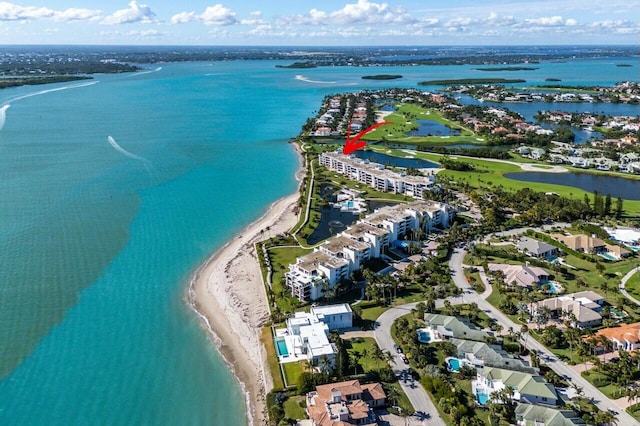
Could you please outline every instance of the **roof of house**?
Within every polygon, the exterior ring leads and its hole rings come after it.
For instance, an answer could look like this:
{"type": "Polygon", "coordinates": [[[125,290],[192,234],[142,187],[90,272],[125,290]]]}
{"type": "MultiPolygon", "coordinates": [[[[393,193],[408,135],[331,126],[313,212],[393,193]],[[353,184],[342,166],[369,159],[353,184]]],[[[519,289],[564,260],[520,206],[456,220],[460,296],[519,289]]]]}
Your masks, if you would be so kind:
{"type": "Polygon", "coordinates": [[[551,251],[557,250],[557,248],[547,243],[530,238],[526,237],[521,237],[516,246],[517,248],[526,252],[535,254],[540,255],[547,253],[551,251]]]}
{"type": "Polygon", "coordinates": [[[552,384],[546,382],[542,376],[528,373],[497,368],[489,367],[484,367],[480,374],[486,378],[495,381],[501,381],[505,386],[509,386],[523,395],[529,395],[557,400],[558,398],[555,388],[552,384]]]}
{"type": "Polygon", "coordinates": [[[525,265],[492,264],[488,264],[489,271],[502,271],[505,275],[505,282],[508,284],[513,284],[525,287],[529,287],[542,279],[546,279],[549,275],[549,272],[542,268],[525,265]]]}
{"type": "Polygon", "coordinates": [[[310,309],[312,314],[317,315],[326,315],[345,314],[352,313],[352,309],[348,303],[339,304],[320,306],[314,306],[310,309]]]}
{"type": "Polygon", "coordinates": [[[586,323],[603,319],[600,314],[594,310],[599,307],[598,303],[594,302],[589,298],[585,296],[580,296],[580,293],[576,293],[563,296],[546,299],[536,303],[536,308],[546,307],[553,311],[561,309],[573,313],[578,323],[586,323]]]}
{"type": "Polygon", "coordinates": [[[542,423],[546,426],[563,426],[584,425],[586,424],[574,410],[564,410],[548,407],[523,403],[519,403],[516,408],[516,420],[523,420],[531,422],[537,422],[542,423]]]}
{"type": "Polygon", "coordinates": [[[493,338],[492,334],[479,329],[467,321],[456,318],[457,317],[435,314],[426,313],[424,317],[426,325],[436,329],[436,330],[445,335],[456,338],[478,341],[484,341],[489,338],[493,338]]]}
{"type": "Polygon", "coordinates": [[[560,234],[553,234],[552,237],[558,241],[564,244],[571,249],[575,250],[579,250],[590,251],[598,247],[605,247],[605,242],[599,238],[581,234],[568,236],[560,234]]]}
{"type": "Polygon", "coordinates": [[[464,355],[471,354],[476,358],[482,360],[485,366],[532,373],[537,372],[534,368],[527,365],[521,360],[515,357],[504,350],[498,345],[493,345],[481,342],[452,338],[450,342],[456,345],[459,355],[464,355]]]}
{"type": "Polygon", "coordinates": [[[318,426],[334,426],[349,425],[349,423],[337,420],[339,414],[348,412],[349,418],[357,421],[361,424],[376,424],[374,423],[362,423],[362,421],[368,418],[370,410],[367,401],[386,399],[386,395],[380,383],[361,385],[358,380],[347,381],[317,386],[315,396],[313,392],[306,396],[313,398],[313,403],[307,406],[310,417],[315,421],[318,426]],[[354,399],[347,396],[359,395],[359,399],[354,399]],[[339,402],[334,402],[334,396],[339,398],[339,402]]]}
{"type": "Polygon", "coordinates": [[[640,323],[634,323],[630,324],[623,324],[619,326],[606,328],[599,330],[596,334],[596,336],[604,336],[611,340],[617,340],[618,342],[622,342],[626,341],[631,342],[640,342],[640,323]]]}
{"type": "Polygon", "coordinates": [[[334,257],[322,252],[316,252],[310,253],[297,259],[297,266],[302,269],[308,272],[311,272],[315,270],[321,265],[331,268],[338,268],[343,266],[348,265],[348,261],[344,259],[334,257]]]}

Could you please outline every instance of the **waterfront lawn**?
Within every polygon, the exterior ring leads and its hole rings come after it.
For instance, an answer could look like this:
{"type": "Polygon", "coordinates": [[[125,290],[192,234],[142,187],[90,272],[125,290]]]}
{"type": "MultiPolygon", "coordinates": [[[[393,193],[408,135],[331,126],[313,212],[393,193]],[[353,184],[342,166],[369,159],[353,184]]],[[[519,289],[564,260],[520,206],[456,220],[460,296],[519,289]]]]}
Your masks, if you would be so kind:
{"type": "Polygon", "coordinates": [[[285,284],[284,275],[290,264],[295,263],[297,257],[302,256],[312,251],[311,249],[307,249],[300,247],[289,247],[273,247],[268,249],[268,253],[272,267],[272,290],[274,295],[275,301],[281,312],[293,312],[297,302],[291,295],[285,284]]]}
{"type": "Polygon", "coordinates": [[[285,414],[285,418],[296,420],[297,419],[305,419],[308,417],[305,410],[306,404],[306,396],[291,396],[284,402],[283,406],[285,414]]]}
{"type": "Polygon", "coordinates": [[[266,349],[268,362],[269,371],[273,380],[274,388],[276,390],[280,390],[284,389],[284,384],[282,374],[275,349],[271,327],[267,326],[262,328],[261,339],[262,346],[266,349]]]}
{"type": "Polygon", "coordinates": [[[298,362],[292,362],[281,364],[284,374],[285,378],[285,382],[288,387],[294,387],[298,385],[299,379],[303,372],[307,370],[307,361],[300,361],[298,362]]]}

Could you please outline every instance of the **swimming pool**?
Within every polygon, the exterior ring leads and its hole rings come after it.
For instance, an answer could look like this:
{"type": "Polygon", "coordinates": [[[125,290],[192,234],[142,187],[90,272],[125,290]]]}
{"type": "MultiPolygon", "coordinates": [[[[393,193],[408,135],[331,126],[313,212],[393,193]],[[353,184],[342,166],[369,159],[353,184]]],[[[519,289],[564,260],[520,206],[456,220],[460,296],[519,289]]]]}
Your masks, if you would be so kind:
{"type": "Polygon", "coordinates": [[[278,339],[275,341],[277,350],[279,356],[283,356],[286,357],[289,355],[286,343],[284,339],[278,339]]]}
{"type": "Polygon", "coordinates": [[[452,371],[456,372],[459,371],[459,370],[461,366],[461,361],[456,358],[452,358],[448,360],[449,369],[452,371]]]}
{"type": "Polygon", "coordinates": [[[486,404],[489,400],[489,396],[486,392],[478,390],[476,395],[478,403],[482,406],[485,406],[486,404]]]}
{"type": "Polygon", "coordinates": [[[431,337],[429,332],[423,329],[419,329],[417,330],[418,338],[419,342],[424,343],[430,343],[431,337]]]}
{"type": "Polygon", "coordinates": [[[552,281],[548,281],[543,283],[549,285],[549,289],[547,293],[554,294],[562,293],[563,289],[563,288],[559,283],[552,281]]]}
{"type": "Polygon", "coordinates": [[[608,253],[599,253],[599,257],[600,256],[608,260],[612,261],[616,261],[618,260],[617,258],[613,256],[608,253]]]}

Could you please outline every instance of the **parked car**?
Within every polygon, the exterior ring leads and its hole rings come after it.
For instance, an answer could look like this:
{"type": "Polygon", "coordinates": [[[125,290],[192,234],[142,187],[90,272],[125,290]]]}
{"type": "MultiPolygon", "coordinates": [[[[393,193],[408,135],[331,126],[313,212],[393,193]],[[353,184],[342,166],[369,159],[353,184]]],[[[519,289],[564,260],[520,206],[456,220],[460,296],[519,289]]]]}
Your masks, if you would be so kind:
{"type": "Polygon", "coordinates": [[[394,350],[395,348],[396,352],[400,354],[404,352],[403,351],[402,348],[398,345],[394,345],[394,350]]]}
{"type": "Polygon", "coordinates": [[[403,355],[402,358],[402,359],[405,364],[409,364],[409,361],[407,357],[403,355]]]}

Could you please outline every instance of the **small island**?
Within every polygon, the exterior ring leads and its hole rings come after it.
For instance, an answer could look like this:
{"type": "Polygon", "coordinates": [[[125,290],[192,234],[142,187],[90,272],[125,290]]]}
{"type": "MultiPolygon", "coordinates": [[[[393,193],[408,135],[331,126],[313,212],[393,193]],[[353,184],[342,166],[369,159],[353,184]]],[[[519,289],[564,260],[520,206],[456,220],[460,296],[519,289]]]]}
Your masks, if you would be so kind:
{"type": "Polygon", "coordinates": [[[374,80],[390,80],[399,79],[403,77],[402,75],[401,75],[400,75],[378,74],[380,75],[369,75],[360,77],[363,79],[374,80]]]}
{"type": "Polygon", "coordinates": [[[295,69],[302,69],[317,68],[316,64],[312,62],[307,61],[305,62],[295,62],[289,65],[279,65],[279,64],[275,66],[276,68],[295,69]]]}
{"type": "Polygon", "coordinates": [[[545,82],[560,82],[563,80],[556,78],[547,78],[546,77],[545,82]]]}
{"type": "Polygon", "coordinates": [[[620,64],[616,64],[616,67],[632,67],[632,65],[631,64],[621,63],[620,64]]]}
{"type": "Polygon", "coordinates": [[[519,79],[488,78],[484,79],[482,77],[477,79],[453,79],[433,80],[423,81],[418,83],[418,85],[444,85],[467,84],[495,84],[518,83],[525,83],[527,80],[519,79]]]}
{"type": "Polygon", "coordinates": [[[93,77],[85,76],[60,75],[58,76],[34,77],[22,77],[0,78],[0,89],[30,85],[37,85],[66,82],[91,79],[93,77]]]}
{"type": "Polygon", "coordinates": [[[483,71],[531,71],[539,69],[540,68],[534,67],[523,67],[514,66],[510,67],[492,67],[474,68],[474,70],[483,71]]]}

